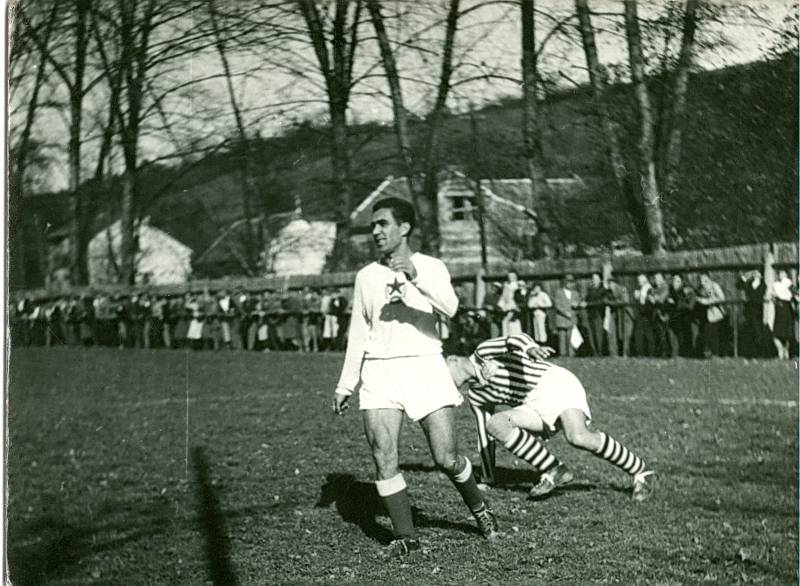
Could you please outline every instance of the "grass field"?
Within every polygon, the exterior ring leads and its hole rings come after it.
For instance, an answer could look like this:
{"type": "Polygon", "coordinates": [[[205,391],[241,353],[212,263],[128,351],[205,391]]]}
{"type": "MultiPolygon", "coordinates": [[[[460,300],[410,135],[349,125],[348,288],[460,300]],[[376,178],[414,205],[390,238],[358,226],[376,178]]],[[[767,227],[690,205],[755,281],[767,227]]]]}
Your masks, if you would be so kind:
{"type": "MultiPolygon", "coordinates": [[[[797,584],[798,375],[793,363],[732,361],[563,360],[585,382],[596,424],[641,453],[661,473],[654,498],[636,506],[629,500],[629,478],[602,461],[572,449],[558,436],[549,445],[577,471],[575,483],[540,502],[526,501],[526,490],[536,477],[502,450],[497,453],[502,485],[488,494],[506,535],[496,546],[482,541],[449,482],[433,470],[424,439],[416,425],[406,425],[400,453],[425,551],[403,562],[381,562],[375,558],[389,526],[369,485],[372,469],[356,410],[336,419],[328,410],[342,355],[318,355],[61,349],[21,349],[12,354],[10,375],[9,560],[13,584],[41,584],[366,583],[652,583],[667,584],[759,582],[766,584],[797,584]]],[[[471,415],[462,407],[458,417],[460,443],[476,463],[471,415]]]]}

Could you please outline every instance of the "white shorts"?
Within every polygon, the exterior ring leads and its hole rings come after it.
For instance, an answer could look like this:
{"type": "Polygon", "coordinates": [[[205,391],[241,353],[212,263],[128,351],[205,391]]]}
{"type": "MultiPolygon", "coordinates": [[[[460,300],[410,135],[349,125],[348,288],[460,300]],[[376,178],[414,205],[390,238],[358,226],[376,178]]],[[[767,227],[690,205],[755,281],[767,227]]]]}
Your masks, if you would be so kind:
{"type": "Polygon", "coordinates": [[[569,409],[577,409],[584,412],[588,420],[592,420],[584,387],[580,381],[573,373],[566,369],[558,366],[553,366],[543,374],[539,381],[536,389],[528,394],[524,403],[519,407],[531,409],[536,412],[548,428],[548,432],[555,432],[557,420],[562,413],[569,409]]]}
{"type": "Polygon", "coordinates": [[[463,401],[463,397],[458,391],[451,377],[445,361],[441,354],[419,356],[388,358],[365,358],[361,371],[361,386],[359,392],[359,409],[364,410],[383,409],[383,408],[404,410],[410,419],[417,421],[443,407],[460,405],[463,401]]]}

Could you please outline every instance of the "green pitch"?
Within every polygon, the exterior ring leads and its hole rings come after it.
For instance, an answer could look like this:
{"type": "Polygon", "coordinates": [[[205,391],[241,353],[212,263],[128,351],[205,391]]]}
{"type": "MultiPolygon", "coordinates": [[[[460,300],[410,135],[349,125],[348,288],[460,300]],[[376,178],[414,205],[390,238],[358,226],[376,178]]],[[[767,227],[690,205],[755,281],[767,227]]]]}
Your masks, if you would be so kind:
{"type": "MultiPolygon", "coordinates": [[[[553,580],[573,584],[601,582],[680,584],[703,582],[797,583],[797,371],[792,363],[731,361],[563,360],[585,382],[596,424],[642,455],[661,474],[653,500],[635,506],[630,500],[627,475],[555,438],[549,447],[576,471],[576,482],[541,502],[524,499],[535,476],[501,449],[497,452],[500,486],[487,495],[507,536],[496,546],[482,541],[450,483],[433,470],[423,436],[415,425],[406,425],[400,454],[426,552],[400,562],[381,562],[375,557],[389,525],[367,483],[373,474],[357,410],[335,418],[328,409],[343,356],[322,355],[56,349],[22,349],[12,354],[9,399],[9,563],[13,584],[368,583],[535,583],[553,580]]],[[[477,463],[471,416],[464,407],[459,410],[459,438],[465,452],[477,463]]]]}

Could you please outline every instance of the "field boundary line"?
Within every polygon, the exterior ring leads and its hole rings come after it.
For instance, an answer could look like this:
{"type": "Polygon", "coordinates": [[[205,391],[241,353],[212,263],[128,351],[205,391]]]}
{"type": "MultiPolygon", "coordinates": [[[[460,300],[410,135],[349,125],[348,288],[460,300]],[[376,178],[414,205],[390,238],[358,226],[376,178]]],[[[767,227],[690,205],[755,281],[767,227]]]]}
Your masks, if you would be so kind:
{"type": "MultiPolygon", "coordinates": [[[[713,399],[709,399],[694,397],[666,397],[639,395],[589,395],[590,400],[629,402],[655,402],[663,404],[680,405],[735,406],[757,406],[787,408],[796,409],[799,401],[749,397],[739,398],[724,397],[713,399]]],[[[201,401],[210,402],[252,401],[256,402],[276,398],[265,394],[246,393],[248,394],[218,395],[203,397],[188,397],[145,400],[122,403],[135,408],[149,406],[156,406],[201,401]]]]}

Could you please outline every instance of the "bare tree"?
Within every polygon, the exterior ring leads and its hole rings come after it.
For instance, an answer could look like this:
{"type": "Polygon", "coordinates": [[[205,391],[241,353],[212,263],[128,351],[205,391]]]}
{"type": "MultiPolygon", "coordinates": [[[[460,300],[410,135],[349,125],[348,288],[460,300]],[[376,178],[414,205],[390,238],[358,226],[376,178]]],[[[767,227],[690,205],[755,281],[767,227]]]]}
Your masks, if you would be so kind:
{"type": "Polygon", "coordinates": [[[252,147],[246,130],[242,112],[234,89],[232,73],[228,58],[224,39],[220,30],[214,0],[208,0],[207,4],[210,24],[213,30],[215,47],[223,69],[229,101],[236,125],[237,141],[237,149],[241,154],[244,163],[240,166],[240,173],[242,197],[242,205],[245,219],[244,226],[244,267],[248,276],[253,276],[262,247],[256,240],[251,223],[253,216],[253,202],[256,197],[257,190],[254,184],[254,176],[252,147]]]}
{"type": "Polygon", "coordinates": [[[44,84],[47,67],[47,57],[50,44],[50,38],[56,21],[58,4],[53,2],[43,23],[34,23],[29,20],[23,24],[17,21],[14,33],[14,39],[11,46],[11,63],[19,63],[22,59],[21,52],[30,47],[30,43],[26,43],[26,37],[30,36],[32,27],[43,27],[39,40],[46,50],[37,52],[28,51],[37,58],[36,71],[30,90],[30,97],[26,107],[23,127],[19,138],[12,146],[10,161],[11,172],[10,173],[9,206],[12,240],[15,244],[14,251],[16,270],[20,282],[25,285],[25,260],[24,256],[25,242],[24,224],[20,214],[24,192],[24,179],[33,145],[32,133],[39,107],[39,95],[44,84]]]}
{"type": "Polygon", "coordinates": [[[548,257],[552,255],[550,240],[552,210],[547,195],[547,187],[541,133],[540,117],[537,92],[539,77],[537,63],[537,51],[535,33],[535,0],[521,0],[522,31],[521,35],[522,53],[523,127],[524,154],[526,165],[526,171],[531,183],[531,194],[529,205],[532,209],[538,210],[537,225],[538,229],[537,236],[543,256],[548,257]]]}
{"type": "Polygon", "coordinates": [[[324,79],[330,118],[330,141],[334,188],[339,201],[339,230],[342,240],[349,240],[349,215],[352,208],[352,175],[350,161],[347,114],[353,82],[353,67],[359,40],[358,30],[361,20],[362,0],[335,0],[333,19],[327,30],[317,0],[297,0],[318,65],[324,79]],[[330,49],[328,43],[329,35],[332,39],[330,49]]]}
{"type": "MultiPolygon", "coordinates": [[[[68,126],[68,188],[71,195],[70,208],[69,240],[70,244],[70,268],[71,278],[74,284],[85,284],[88,280],[86,254],[88,234],[87,225],[87,213],[83,194],[81,190],[82,178],[82,168],[81,149],[83,142],[82,130],[84,103],[87,94],[100,79],[86,80],[87,66],[87,54],[90,40],[89,17],[93,0],[72,0],[60,5],[64,11],[62,17],[67,24],[63,32],[67,46],[54,46],[46,42],[32,28],[31,36],[38,49],[50,65],[64,86],[68,94],[69,121],[68,126]]],[[[18,9],[22,14],[23,8],[18,5],[18,9]]]]}
{"type": "Polygon", "coordinates": [[[690,70],[695,49],[695,34],[700,0],[688,0],[684,12],[680,56],[672,74],[668,112],[659,116],[652,104],[648,83],[637,0],[624,0],[624,27],[628,50],[628,62],[638,117],[638,129],[636,133],[636,159],[629,164],[625,161],[619,133],[611,118],[605,99],[606,75],[599,59],[587,0],[574,0],[595,102],[608,152],[614,178],[623,195],[624,207],[632,218],[645,253],[660,254],[665,251],[666,243],[661,202],[665,194],[675,189],[677,185],[683,122],[690,70]],[[665,137],[664,156],[659,158],[659,133],[665,137]]]}

